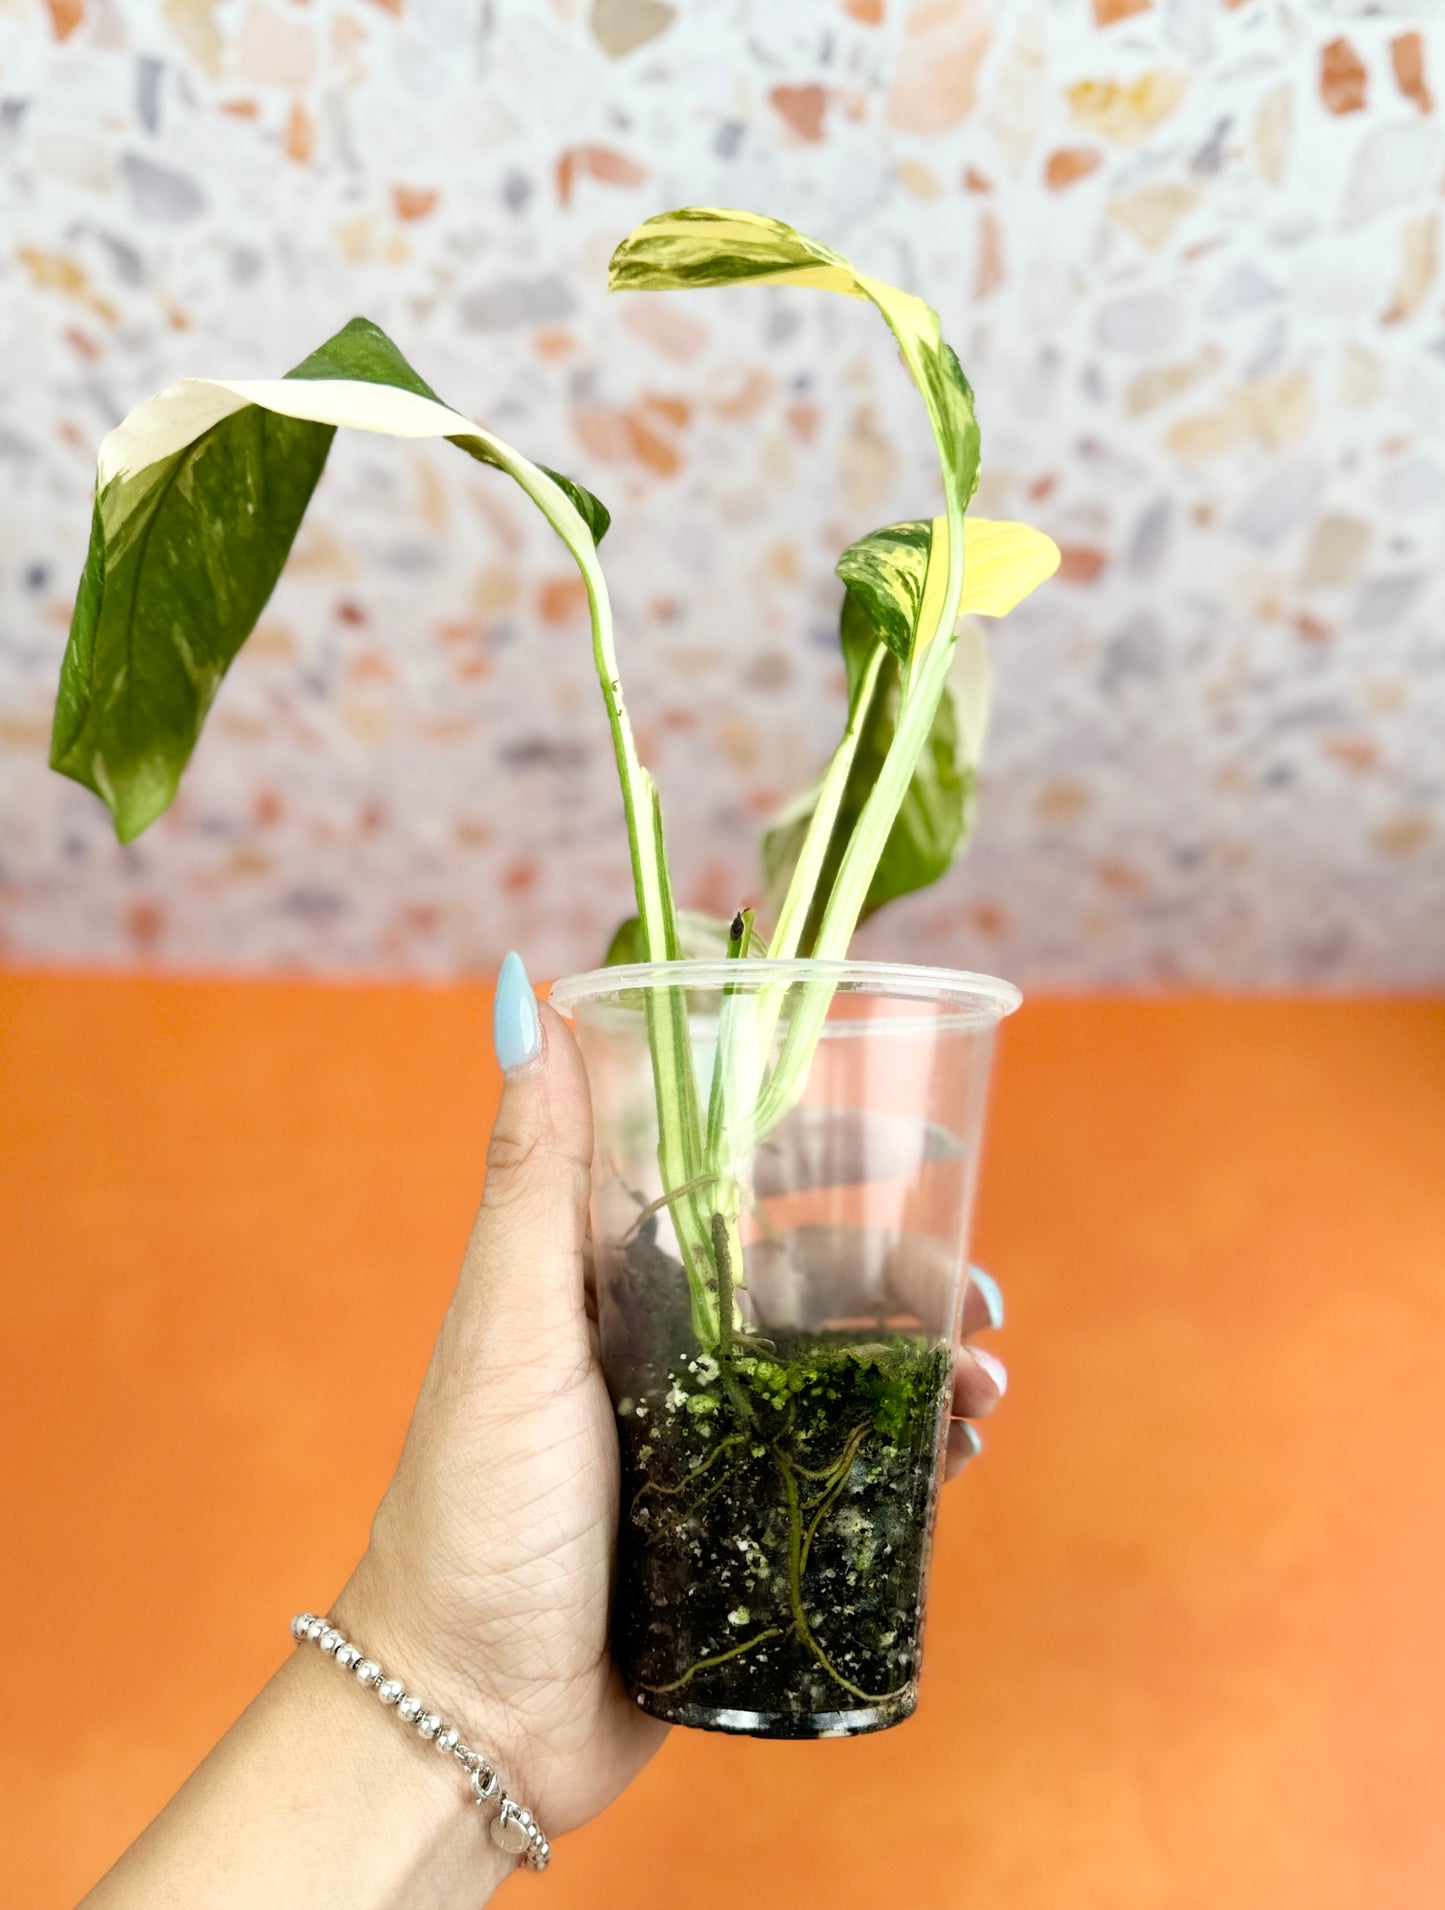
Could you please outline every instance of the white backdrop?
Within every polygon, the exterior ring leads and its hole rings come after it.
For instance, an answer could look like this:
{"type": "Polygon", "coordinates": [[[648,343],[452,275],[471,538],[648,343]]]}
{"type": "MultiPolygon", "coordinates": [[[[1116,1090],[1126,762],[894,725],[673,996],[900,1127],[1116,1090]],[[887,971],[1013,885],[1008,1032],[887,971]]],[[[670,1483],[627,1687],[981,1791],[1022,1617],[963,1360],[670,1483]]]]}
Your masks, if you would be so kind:
{"type": "Polygon", "coordinates": [[[118,849],[97,800],[44,769],[53,686],[85,544],[95,445],[128,408],[180,374],[277,375],[358,311],[384,325],[448,402],[596,490],[615,512],[604,554],[641,746],[661,782],[681,898],[722,912],[756,889],[755,837],[770,809],[822,765],[842,719],[833,558],[860,531],[934,508],[938,492],[921,411],[874,314],[813,293],[769,289],[608,301],[606,256],[638,219],[683,202],[738,204],[783,216],[935,303],[980,397],[985,513],[1032,518],[1065,546],[1065,573],[996,633],[997,700],[975,848],[945,884],[879,917],[859,951],[992,969],[1030,985],[1420,985],[1445,980],[1445,584],[1445,341],[1439,256],[1445,37],[1436,9],[1214,0],[786,0],[362,0],[335,5],[187,0],[2,0],[0,62],[0,955],[16,960],[446,973],[489,968],[515,943],[537,975],[592,964],[629,901],[625,842],[580,599],[566,557],[503,479],[443,448],[339,441],[286,578],[223,690],[176,809],[134,847],[118,849]]]}

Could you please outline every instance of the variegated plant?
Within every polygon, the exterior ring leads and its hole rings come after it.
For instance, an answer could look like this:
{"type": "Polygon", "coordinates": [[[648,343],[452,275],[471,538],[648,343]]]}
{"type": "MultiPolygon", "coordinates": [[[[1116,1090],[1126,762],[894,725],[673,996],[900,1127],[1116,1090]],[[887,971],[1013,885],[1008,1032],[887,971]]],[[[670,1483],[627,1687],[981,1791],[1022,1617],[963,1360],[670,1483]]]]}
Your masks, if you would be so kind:
{"type": "MultiPolygon", "coordinates": [[[[377,326],[357,318],[281,380],[185,380],[132,412],[101,446],[91,539],[61,674],[50,762],[103,797],[123,843],[132,840],[170,804],[225,673],[252,630],[281,572],[338,427],[446,441],[514,478],[569,548],[587,589],[594,659],[614,741],[638,907],[609,958],[675,962],[691,951],[698,927],[675,909],[656,786],[638,758],[623,698],[607,592],[597,552],[609,514],[583,486],[534,464],[442,402],[377,326]]],[[[941,467],[944,514],[876,531],[845,550],[837,569],[846,587],[840,633],[849,692],[844,736],[819,781],[778,818],[763,844],[771,928],[767,958],[840,958],[865,913],[942,875],[966,840],[988,696],[987,649],[965,612],[1001,616],[1054,570],[1058,551],[1031,528],[965,518],[980,466],[972,392],[931,308],[915,297],[861,274],[842,256],[780,222],[749,213],[690,208],[646,221],[615,251],[611,288],[650,291],[768,282],[809,286],[871,301],[890,327],[929,416],[941,467]]],[[[688,1273],[696,1332],[707,1346],[731,1332],[730,1266],[740,1266],[738,1158],[796,1097],[829,1005],[827,985],[802,990],[774,1055],[786,989],[755,996],[746,1034],[723,1023],[707,1102],[699,1098],[681,990],[648,991],[662,1172],[688,1273]]],[[[755,954],[751,910],[724,937],[728,955],[755,954]]]]}

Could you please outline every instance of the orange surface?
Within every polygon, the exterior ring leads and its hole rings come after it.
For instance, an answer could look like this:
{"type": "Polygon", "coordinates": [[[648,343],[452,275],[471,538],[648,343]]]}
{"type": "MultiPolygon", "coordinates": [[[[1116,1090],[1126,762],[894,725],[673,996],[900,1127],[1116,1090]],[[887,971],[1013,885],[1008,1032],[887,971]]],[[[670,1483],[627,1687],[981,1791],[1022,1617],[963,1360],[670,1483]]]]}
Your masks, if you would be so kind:
{"type": "MultiPolygon", "coordinates": [[[[877,1738],[816,1746],[754,1744],[681,1733],[611,1814],[564,1843],[545,1883],[514,1886],[557,1910],[914,1905],[1029,1910],[1428,1910],[1445,1901],[1442,1386],[1445,1352],[1445,1005],[1197,1002],[1034,1003],[1007,1031],[977,1247],[1008,1289],[1011,1399],[942,1515],[922,1708],[913,1723],[877,1738]]],[[[173,1788],[284,1653],[291,1611],[327,1598],[353,1559],[392,1461],[470,1219],[496,1083],[480,990],[0,978],[0,1203],[6,1410],[0,1804],[7,1906],[68,1906],[173,1788]]]]}

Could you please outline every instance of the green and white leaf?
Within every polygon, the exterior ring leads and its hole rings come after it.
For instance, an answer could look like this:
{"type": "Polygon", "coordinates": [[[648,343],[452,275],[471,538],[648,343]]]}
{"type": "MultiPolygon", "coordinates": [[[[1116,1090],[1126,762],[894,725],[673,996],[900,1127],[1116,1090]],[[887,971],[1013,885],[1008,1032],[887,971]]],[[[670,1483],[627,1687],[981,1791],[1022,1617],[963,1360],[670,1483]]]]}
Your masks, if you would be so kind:
{"type": "Polygon", "coordinates": [[[97,791],[111,809],[121,841],[132,840],[170,804],[225,672],[250,634],[279,576],[339,425],[409,439],[444,438],[513,476],[543,509],[593,584],[600,587],[594,544],[607,522],[605,509],[579,486],[544,471],[440,401],[378,327],[358,318],[282,380],[185,380],[134,410],[100,447],[91,539],[62,670],[52,742],[51,765],[97,791]]]}
{"type": "Polygon", "coordinates": [[[106,441],[88,548],[60,677],[50,753],[51,766],[96,791],[111,810],[120,841],[130,842],[169,805],[225,672],[254,626],[278,578],[335,435],[329,427],[268,412],[235,397],[232,405],[178,389],[167,413],[181,440],[171,449],[157,429],[137,451],[142,462],[126,462],[113,434],[106,441]]]}

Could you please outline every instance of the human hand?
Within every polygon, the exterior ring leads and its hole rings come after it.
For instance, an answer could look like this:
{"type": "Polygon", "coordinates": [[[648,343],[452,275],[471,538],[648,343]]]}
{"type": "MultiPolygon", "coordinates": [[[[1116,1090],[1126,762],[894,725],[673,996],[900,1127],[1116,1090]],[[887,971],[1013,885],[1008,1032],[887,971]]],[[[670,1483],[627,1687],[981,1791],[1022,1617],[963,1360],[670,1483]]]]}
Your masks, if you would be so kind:
{"type": "Polygon", "coordinates": [[[630,1703],[610,1658],[608,1618],[617,1517],[619,1465],[612,1407],[602,1375],[591,1299],[588,1210],[592,1148],[591,1106],[582,1059],[565,1021],[535,1001],[520,962],[513,956],[498,981],[495,1031],[505,1084],[491,1139],[482,1201],[395,1475],[376,1515],[369,1550],[333,1610],[337,1623],[402,1676],[497,1764],[510,1791],[530,1807],[550,1837],[587,1820],[619,1793],[663,1740],[665,1729],[630,1703]]]}
{"type": "MultiPolygon", "coordinates": [[[[498,1762],[506,1783],[553,1836],[586,1821],[619,1793],[661,1743],[666,1730],[630,1702],[609,1656],[609,1611],[618,1511],[618,1456],[612,1409],[601,1371],[590,1287],[588,1208],[593,1123],[583,1063],[565,1021],[535,1001],[519,961],[510,957],[499,980],[496,1013],[504,1089],[490,1148],[482,1203],[396,1474],[377,1514],[369,1550],[333,1610],[336,1621],[498,1762]]],[[[990,1413],[1005,1389],[1001,1365],[964,1347],[956,1359],[953,1413],[973,1418],[990,1413]]],[[[965,1335],[1001,1320],[997,1289],[985,1275],[970,1282],[962,1318],[965,1335]]],[[[961,1418],[949,1430],[950,1477],[978,1448],[961,1418]]]]}

